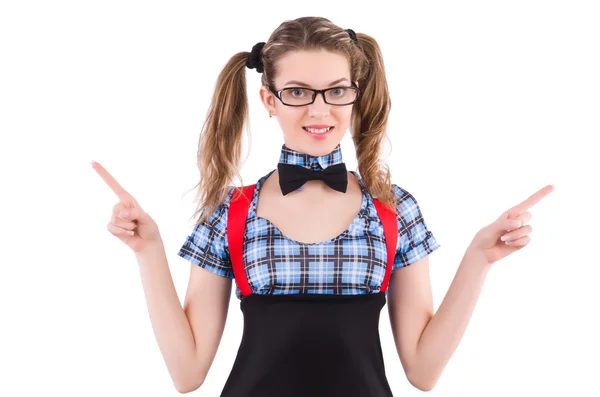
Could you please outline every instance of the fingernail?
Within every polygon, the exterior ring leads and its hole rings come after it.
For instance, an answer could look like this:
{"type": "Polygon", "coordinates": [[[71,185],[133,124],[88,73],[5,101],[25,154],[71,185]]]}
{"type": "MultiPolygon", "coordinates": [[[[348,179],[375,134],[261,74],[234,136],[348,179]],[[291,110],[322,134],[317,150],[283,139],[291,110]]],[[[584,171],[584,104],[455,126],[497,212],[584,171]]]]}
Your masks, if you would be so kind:
{"type": "Polygon", "coordinates": [[[511,223],[511,227],[516,228],[517,228],[521,227],[522,223],[522,221],[520,220],[515,220],[517,221],[512,221],[511,223]]]}
{"type": "Polygon", "coordinates": [[[120,217],[127,217],[128,215],[128,211],[124,210],[122,210],[119,214],[120,217]]]}

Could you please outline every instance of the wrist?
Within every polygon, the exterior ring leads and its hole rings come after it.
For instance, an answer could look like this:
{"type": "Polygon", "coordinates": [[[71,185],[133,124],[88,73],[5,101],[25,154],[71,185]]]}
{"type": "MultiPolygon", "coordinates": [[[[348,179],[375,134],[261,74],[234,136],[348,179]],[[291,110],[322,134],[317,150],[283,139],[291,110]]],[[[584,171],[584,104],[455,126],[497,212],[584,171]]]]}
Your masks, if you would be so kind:
{"type": "Polygon", "coordinates": [[[153,241],[149,241],[141,251],[135,253],[136,258],[141,262],[147,262],[147,258],[155,258],[162,253],[164,256],[165,250],[163,243],[161,239],[153,241]]]}
{"type": "Polygon", "coordinates": [[[464,262],[477,267],[489,269],[493,265],[488,260],[484,252],[480,249],[469,245],[465,252],[464,257],[465,258],[464,262]]]}

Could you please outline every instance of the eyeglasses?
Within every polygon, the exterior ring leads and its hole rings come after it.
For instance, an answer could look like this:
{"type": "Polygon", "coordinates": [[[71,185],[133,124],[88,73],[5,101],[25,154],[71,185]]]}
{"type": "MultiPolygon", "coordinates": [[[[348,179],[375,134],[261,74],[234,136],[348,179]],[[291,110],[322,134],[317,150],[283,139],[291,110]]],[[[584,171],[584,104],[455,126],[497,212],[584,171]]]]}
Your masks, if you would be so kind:
{"type": "Polygon", "coordinates": [[[353,104],[357,99],[359,95],[359,90],[354,84],[350,87],[334,87],[322,90],[318,90],[301,87],[288,87],[281,90],[277,91],[270,85],[268,87],[271,92],[286,106],[305,106],[314,103],[317,94],[321,94],[324,98],[324,102],[331,105],[342,106],[353,104]]]}

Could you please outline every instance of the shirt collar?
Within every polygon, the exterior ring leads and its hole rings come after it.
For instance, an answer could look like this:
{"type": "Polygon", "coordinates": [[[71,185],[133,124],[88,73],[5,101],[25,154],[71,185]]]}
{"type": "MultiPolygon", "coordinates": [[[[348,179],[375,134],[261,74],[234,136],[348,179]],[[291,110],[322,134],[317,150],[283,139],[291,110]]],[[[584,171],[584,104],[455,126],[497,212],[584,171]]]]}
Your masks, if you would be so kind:
{"type": "Polygon", "coordinates": [[[279,163],[298,165],[313,170],[322,170],[330,166],[344,162],[343,161],[340,143],[328,154],[320,156],[315,156],[297,151],[288,147],[283,143],[279,160],[279,163]]]}

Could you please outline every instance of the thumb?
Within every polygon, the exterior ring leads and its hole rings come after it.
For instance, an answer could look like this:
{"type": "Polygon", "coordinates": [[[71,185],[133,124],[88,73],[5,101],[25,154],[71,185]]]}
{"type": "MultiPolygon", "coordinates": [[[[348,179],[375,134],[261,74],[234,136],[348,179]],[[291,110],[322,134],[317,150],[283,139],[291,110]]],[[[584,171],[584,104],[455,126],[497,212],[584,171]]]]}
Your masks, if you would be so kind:
{"type": "Polygon", "coordinates": [[[150,225],[155,222],[153,220],[148,213],[144,211],[141,207],[137,206],[136,206],[129,210],[132,211],[132,215],[136,218],[133,218],[137,221],[138,225],[150,225]]]}
{"type": "Polygon", "coordinates": [[[142,223],[148,215],[142,210],[140,206],[137,205],[125,204],[125,207],[120,210],[118,214],[119,217],[125,220],[132,221],[137,221],[142,223]]]}

